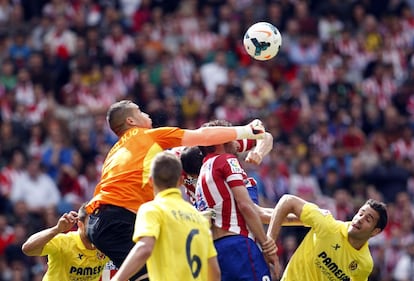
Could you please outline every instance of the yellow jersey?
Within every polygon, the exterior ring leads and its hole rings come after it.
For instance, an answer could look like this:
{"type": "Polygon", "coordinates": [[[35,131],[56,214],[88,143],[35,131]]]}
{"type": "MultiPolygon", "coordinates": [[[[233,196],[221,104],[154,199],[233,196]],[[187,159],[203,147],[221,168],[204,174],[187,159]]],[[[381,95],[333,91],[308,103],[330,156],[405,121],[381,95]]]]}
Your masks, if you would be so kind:
{"type": "Polygon", "coordinates": [[[98,250],[93,250],[87,249],[81,240],[79,233],[76,231],[72,231],[65,234],[58,234],[45,245],[41,254],[43,256],[48,256],[48,269],[42,280],[45,281],[54,281],[58,280],[63,281],[98,281],[106,264],[110,260],[105,255],[98,250]]]}
{"type": "Polygon", "coordinates": [[[193,206],[182,198],[181,191],[177,188],[169,188],[158,193],[153,201],[145,203],[140,207],[137,214],[133,239],[136,243],[140,237],[155,237],[156,241],[153,251],[150,257],[147,261],[147,267],[150,281],[173,281],[194,280],[201,281],[207,280],[208,272],[208,259],[217,255],[212,239],[208,220],[201,215],[193,206]]]}
{"type": "Polygon", "coordinates": [[[286,281],[301,281],[305,280],[310,281],[366,281],[373,268],[373,261],[368,246],[368,242],[359,250],[352,247],[348,241],[348,227],[351,222],[344,222],[335,220],[328,210],[319,209],[315,204],[308,203],[304,205],[300,218],[304,224],[311,226],[310,230],[301,243],[289,262],[281,280],[286,281]]]}

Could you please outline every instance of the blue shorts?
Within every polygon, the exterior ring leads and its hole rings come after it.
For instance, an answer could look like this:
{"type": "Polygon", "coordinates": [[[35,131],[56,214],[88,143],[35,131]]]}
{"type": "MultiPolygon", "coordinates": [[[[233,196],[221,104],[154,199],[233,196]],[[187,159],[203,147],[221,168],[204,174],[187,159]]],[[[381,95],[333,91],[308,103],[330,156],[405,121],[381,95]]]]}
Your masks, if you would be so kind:
{"type": "Polygon", "coordinates": [[[250,238],[240,235],[231,235],[215,240],[214,242],[218,255],[218,260],[221,272],[221,281],[262,281],[271,280],[269,268],[268,267],[261,251],[255,242],[250,238]]]}
{"type": "Polygon", "coordinates": [[[254,203],[258,205],[259,203],[258,197],[258,193],[257,186],[251,186],[247,187],[247,189],[248,192],[250,197],[254,203]]]}

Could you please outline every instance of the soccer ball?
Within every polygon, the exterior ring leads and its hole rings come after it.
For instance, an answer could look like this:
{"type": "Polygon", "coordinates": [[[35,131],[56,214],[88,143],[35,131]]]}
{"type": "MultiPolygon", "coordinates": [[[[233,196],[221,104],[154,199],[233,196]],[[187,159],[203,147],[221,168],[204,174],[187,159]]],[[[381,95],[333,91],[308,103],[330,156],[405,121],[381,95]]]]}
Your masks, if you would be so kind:
{"type": "Polygon", "coordinates": [[[282,38],[280,33],[278,29],[273,25],[267,22],[259,22],[250,26],[246,32],[243,39],[243,44],[245,49],[250,56],[257,60],[265,61],[275,57],[278,53],[282,43],[282,38]]]}

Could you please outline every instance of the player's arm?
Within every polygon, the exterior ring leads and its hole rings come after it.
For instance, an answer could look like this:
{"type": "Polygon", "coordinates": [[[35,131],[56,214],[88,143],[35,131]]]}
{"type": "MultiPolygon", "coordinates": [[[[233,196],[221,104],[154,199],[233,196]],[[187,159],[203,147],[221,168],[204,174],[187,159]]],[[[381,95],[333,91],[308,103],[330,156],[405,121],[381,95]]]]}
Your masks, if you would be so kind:
{"type": "MultiPolygon", "coordinates": [[[[258,205],[255,205],[259,214],[261,220],[263,224],[269,224],[271,220],[271,218],[275,210],[276,209],[262,207],[258,205]]],[[[289,213],[282,223],[282,226],[304,226],[303,222],[300,221],[296,215],[289,213]]]]}
{"type": "Polygon", "coordinates": [[[216,256],[208,259],[208,281],[220,281],[221,279],[221,273],[217,258],[216,256]]]}
{"type": "Polygon", "coordinates": [[[267,237],[264,231],[262,223],[258,212],[253,201],[251,199],[249,195],[245,186],[237,186],[232,188],[232,191],[237,205],[245,220],[247,225],[259,244],[262,248],[264,253],[270,257],[274,255],[273,251],[276,251],[276,245],[274,241],[269,237],[267,237]]]}
{"type": "Polygon", "coordinates": [[[257,119],[244,126],[240,126],[226,127],[222,126],[210,127],[202,127],[198,129],[194,130],[184,130],[184,134],[182,140],[182,146],[207,146],[230,142],[231,141],[239,139],[260,139],[264,137],[264,128],[260,120],[257,119]]]}
{"type": "Polygon", "coordinates": [[[74,211],[69,212],[71,213],[66,213],[61,216],[57,224],[52,227],[31,235],[27,240],[22,246],[22,250],[26,255],[31,256],[39,256],[42,252],[45,245],[59,233],[63,233],[68,231],[76,224],[78,220],[78,214],[74,211]]]}
{"type": "Polygon", "coordinates": [[[296,196],[288,194],[284,194],[281,198],[276,205],[270,221],[269,226],[267,233],[268,236],[276,240],[278,238],[282,224],[283,222],[290,213],[294,214],[299,219],[302,212],[303,206],[308,202],[296,196]]]}
{"type": "Polygon", "coordinates": [[[263,139],[259,139],[256,141],[256,145],[253,150],[249,151],[245,159],[246,162],[251,163],[258,165],[262,162],[263,158],[272,150],[273,146],[273,137],[270,133],[266,132],[265,131],[263,139]]]}
{"type": "Polygon", "coordinates": [[[126,281],[137,272],[142,269],[146,262],[149,257],[150,257],[154,247],[156,239],[154,237],[150,237],[146,236],[147,237],[141,237],[134,246],[131,250],[126,258],[117,272],[110,280],[113,281],[126,281]]]}

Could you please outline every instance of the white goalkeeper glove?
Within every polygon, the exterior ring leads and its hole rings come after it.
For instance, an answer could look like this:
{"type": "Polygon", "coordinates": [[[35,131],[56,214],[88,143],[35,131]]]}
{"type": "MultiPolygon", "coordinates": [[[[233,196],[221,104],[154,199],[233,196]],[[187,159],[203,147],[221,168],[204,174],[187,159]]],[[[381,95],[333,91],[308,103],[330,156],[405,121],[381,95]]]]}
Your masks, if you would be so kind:
{"type": "Polygon", "coordinates": [[[244,139],[263,139],[264,137],[265,129],[262,123],[259,119],[256,119],[244,126],[237,126],[235,127],[237,135],[237,140],[244,139]]]}

